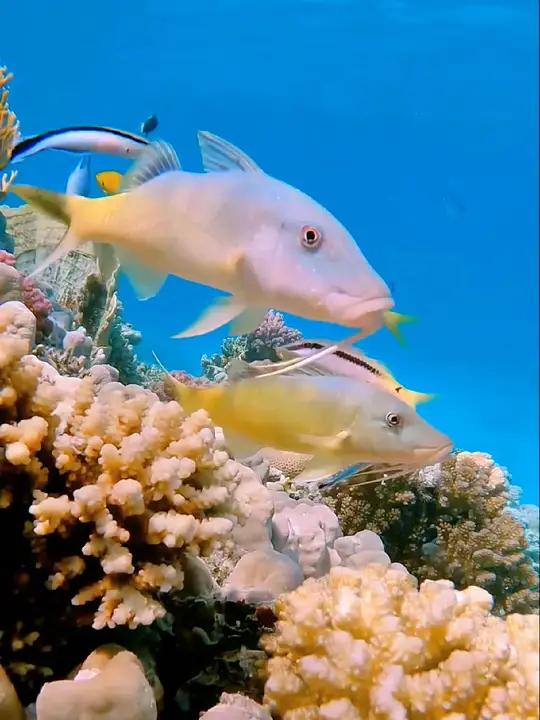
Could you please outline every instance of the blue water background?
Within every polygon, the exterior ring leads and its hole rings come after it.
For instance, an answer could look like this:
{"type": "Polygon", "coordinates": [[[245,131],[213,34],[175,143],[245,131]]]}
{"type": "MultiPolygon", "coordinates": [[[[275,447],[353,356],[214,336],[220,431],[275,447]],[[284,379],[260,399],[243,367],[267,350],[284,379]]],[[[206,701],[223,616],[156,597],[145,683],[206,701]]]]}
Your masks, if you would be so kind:
{"type": "MultiPolygon", "coordinates": [[[[452,436],[458,448],[491,452],[525,490],[525,500],[538,503],[538,5],[536,0],[465,1],[415,0],[255,0],[194,0],[65,2],[29,0],[2,4],[0,60],[16,73],[11,100],[25,135],[68,124],[99,123],[134,131],[150,112],[160,117],[160,136],[173,143],[187,169],[200,169],[195,136],[197,129],[209,129],[239,145],[270,173],[299,187],[331,209],[349,228],[372,264],[394,288],[398,310],[418,316],[420,323],[407,329],[409,347],[402,350],[384,330],[364,343],[364,350],[388,364],[403,384],[418,390],[440,393],[438,400],[420,409],[427,418],[452,436]]],[[[189,341],[172,341],[169,336],[188,325],[216,292],[171,278],[157,298],[139,304],[126,281],[120,286],[127,317],[145,335],[140,357],[150,361],[153,348],[168,366],[198,373],[200,354],[218,350],[225,331],[189,341]]],[[[76,159],[60,153],[46,153],[20,166],[20,181],[62,190],[76,159]]],[[[345,330],[288,318],[310,337],[344,337],[345,330]]],[[[125,169],[122,161],[100,157],[93,161],[94,170],[125,169]]]]}

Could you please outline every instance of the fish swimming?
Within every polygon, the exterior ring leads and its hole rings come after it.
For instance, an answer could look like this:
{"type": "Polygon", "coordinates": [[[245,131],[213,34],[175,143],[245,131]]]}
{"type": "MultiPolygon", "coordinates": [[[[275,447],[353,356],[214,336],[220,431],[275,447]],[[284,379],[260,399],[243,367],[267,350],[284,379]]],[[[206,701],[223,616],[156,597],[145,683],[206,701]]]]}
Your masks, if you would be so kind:
{"type": "Polygon", "coordinates": [[[125,176],[118,194],[96,199],[67,196],[28,186],[14,186],[11,191],[37,208],[68,225],[66,236],[34,274],[89,239],[112,245],[140,300],[154,296],[170,273],[229,293],[206,310],[195,324],[175,337],[188,337],[204,334],[234,320],[233,333],[249,332],[259,326],[269,307],[313,320],[330,322],[362,330],[363,336],[373,333],[385,323],[390,327],[397,316],[387,313],[394,303],[382,278],[373,270],[350,234],[330,212],[299,190],[264,173],[255,162],[236,147],[205,131],[198,135],[205,173],[182,172],[175,150],[161,141],[148,146],[125,176]]]}
{"type": "Polygon", "coordinates": [[[121,173],[114,171],[104,171],[96,174],[96,180],[99,186],[105,194],[114,194],[120,191],[123,176],[121,173]]]}
{"type": "Polygon", "coordinates": [[[157,129],[158,125],[158,119],[156,115],[152,114],[141,124],[140,131],[143,135],[147,135],[157,129]]]}
{"type": "Polygon", "coordinates": [[[286,367],[286,374],[298,373],[308,375],[335,375],[365,380],[379,385],[384,389],[399,397],[410,407],[415,408],[419,404],[431,401],[436,395],[409,390],[397,381],[383,364],[365,355],[355,348],[346,346],[340,347],[321,359],[317,358],[312,363],[305,367],[296,368],[290,361],[299,358],[308,358],[331,345],[329,341],[306,340],[275,348],[276,353],[282,362],[271,363],[267,362],[258,362],[248,363],[238,358],[232,359],[226,368],[228,379],[234,381],[247,377],[266,376],[275,368],[286,367]]]}
{"type": "Polygon", "coordinates": [[[66,194],[71,195],[78,195],[87,197],[90,193],[91,182],[90,175],[90,156],[86,153],[80,160],[69,176],[66,186],[66,194]]]}
{"type": "MultiPolygon", "coordinates": [[[[362,378],[369,382],[375,382],[402,399],[405,403],[414,408],[419,404],[428,402],[434,399],[436,395],[411,390],[405,387],[395,379],[386,366],[352,347],[341,347],[321,360],[316,360],[313,364],[304,369],[299,369],[298,372],[332,374],[355,378],[362,378]]],[[[313,341],[307,340],[276,348],[276,352],[282,361],[286,361],[299,357],[308,357],[330,345],[328,341],[313,341]]]]}
{"type": "Polygon", "coordinates": [[[360,463],[364,463],[391,468],[393,472],[406,472],[437,462],[449,453],[452,445],[448,437],[431,426],[400,398],[373,383],[348,377],[291,375],[278,377],[253,378],[211,387],[189,387],[167,375],[167,382],[177,399],[188,413],[202,407],[208,411],[214,422],[223,428],[226,440],[233,451],[235,445],[247,456],[254,448],[271,447],[280,450],[312,455],[313,459],[295,481],[316,480],[320,482],[360,463]]]}
{"type": "Polygon", "coordinates": [[[58,150],[76,153],[97,153],[126,158],[136,158],[149,145],[149,141],[144,137],[118,129],[99,126],[73,126],[49,131],[21,139],[14,145],[11,156],[11,163],[18,163],[45,150],[58,150]]]}

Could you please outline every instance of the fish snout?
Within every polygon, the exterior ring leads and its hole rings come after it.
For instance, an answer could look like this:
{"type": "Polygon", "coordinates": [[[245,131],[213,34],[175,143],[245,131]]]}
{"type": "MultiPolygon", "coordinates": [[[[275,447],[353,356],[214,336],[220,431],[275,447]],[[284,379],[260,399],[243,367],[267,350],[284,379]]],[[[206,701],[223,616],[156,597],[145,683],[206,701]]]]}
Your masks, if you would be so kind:
{"type": "Polygon", "coordinates": [[[328,297],[326,305],[329,315],[334,323],[349,327],[360,328],[370,334],[380,328],[384,322],[383,313],[394,306],[394,302],[389,295],[380,295],[364,299],[343,293],[331,293],[328,297]]]}
{"type": "Polygon", "coordinates": [[[418,448],[415,451],[415,458],[421,466],[433,465],[442,461],[448,457],[453,448],[453,443],[446,437],[444,442],[435,446],[418,448]]]}

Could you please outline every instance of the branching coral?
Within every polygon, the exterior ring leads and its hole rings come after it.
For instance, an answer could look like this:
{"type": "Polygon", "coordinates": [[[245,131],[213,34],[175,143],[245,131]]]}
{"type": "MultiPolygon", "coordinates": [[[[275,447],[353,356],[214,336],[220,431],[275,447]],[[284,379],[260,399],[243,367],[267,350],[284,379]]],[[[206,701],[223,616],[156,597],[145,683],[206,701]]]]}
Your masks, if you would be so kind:
{"type": "MultiPolygon", "coordinates": [[[[221,538],[228,534],[247,511],[242,482],[258,481],[253,472],[229,458],[204,411],[187,416],[176,402],[164,403],[146,389],[114,383],[96,384],[95,378],[63,378],[50,366],[29,355],[33,317],[21,303],[13,302],[0,306],[0,484],[1,527],[24,539],[17,557],[2,559],[3,587],[19,587],[29,603],[33,586],[46,584],[51,596],[59,595],[67,609],[81,623],[92,623],[94,628],[147,625],[165,614],[160,596],[184,585],[183,553],[204,554],[221,538]]],[[[41,633],[19,619],[20,602],[14,601],[9,613],[3,614],[1,659],[12,671],[15,664],[23,672],[27,659],[13,660],[14,651],[33,644],[41,633]]],[[[11,553],[8,541],[3,550],[11,553]]]]}
{"type": "Polygon", "coordinates": [[[369,565],[361,569],[333,568],[325,578],[307,580],[301,587],[278,600],[276,632],[263,638],[264,648],[270,655],[264,702],[283,720],[418,720],[532,720],[539,717],[538,616],[509,615],[505,620],[490,614],[492,599],[486,591],[474,586],[458,592],[450,581],[424,581],[418,590],[416,580],[402,568],[369,565]]]}
{"type": "Polygon", "coordinates": [[[226,379],[225,369],[230,360],[238,357],[248,362],[266,360],[278,361],[275,349],[284,345],[300,340],[302,336],[300,332],[286,325],[282,314],[270,309],[259,327],[251,333],[235,337],[225,338],[221,348],[221,353],[209,356],[203,355],[201,359],[201,366],[205,377],[211,381],[220,382],[226,379]]]}
{"type": "MultiPolygon", "coordinates": [[[[13,77],[12,73],[8,73],[6,67],[0,67],[0,171],[7,166],[10,160],[13,147],[17,139],[19,132],[19,126],[15,114],[10,110],[8,101],[9,95],[9,90],[8,86],[13,77]]],[[[0,201],[7,194],[12,183],[16,176],[16,171],[9,174],[0,175],[0,201]]]]}
{"type": "Polygon", "coordinates": [[[390,482],[364,486],[344,485],[334,490],[327,500],[338,514],[345,534],[351,534],[362,529],[369,529],[381,535],[387,552],[393,561],[402,563],[421,580],[426,579],[450,578],[459,589],[474,584],[486,589],[494,596],[497,612],[538,612],[538,578],[527,555],[527,542],[523,527],[508,510],[509,488],[505,471],[494,463],[489,455],[463,452],[454,455],[440,465],[423,471],[412,477],[395,479],[390,482]]]}

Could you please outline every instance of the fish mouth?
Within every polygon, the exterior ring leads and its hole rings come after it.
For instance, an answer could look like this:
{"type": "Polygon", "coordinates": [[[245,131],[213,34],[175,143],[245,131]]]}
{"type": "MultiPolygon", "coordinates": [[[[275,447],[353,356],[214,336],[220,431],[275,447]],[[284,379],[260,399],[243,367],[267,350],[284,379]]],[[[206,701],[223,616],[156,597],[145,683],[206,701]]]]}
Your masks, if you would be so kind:
{"type": "Polygon", "coordinates": [[[440,462],[447,458],[453,448],[453,444],[450,442],[441,446],[418,448],[414,451],[415,460],[417,460],[424,465],[432,465],[440,462]]]}
{"type": "Polygon", "coordinates": [[[388,296],[379,296],[362,300],[349,295],[345,293],[334,292],[329,295],[326,304],[330,312],[336,319],[339,324],[351,327],[360,327],[363,329],[368,326],[376,329],[383,324],[382,312],[390,309],[394,306],[394,302],[392,298],[388,296]]]}

